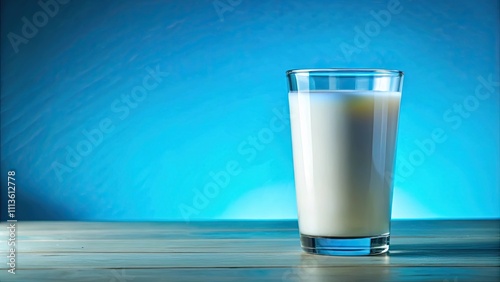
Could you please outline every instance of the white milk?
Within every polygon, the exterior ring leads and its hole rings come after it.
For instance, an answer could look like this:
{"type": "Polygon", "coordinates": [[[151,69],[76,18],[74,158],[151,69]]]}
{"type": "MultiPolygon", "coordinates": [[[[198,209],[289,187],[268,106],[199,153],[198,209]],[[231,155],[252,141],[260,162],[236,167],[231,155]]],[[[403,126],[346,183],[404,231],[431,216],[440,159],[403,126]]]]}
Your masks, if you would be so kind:
{"type": "Polygon", "coordinates": [[[291,118],[295,179],[298,207],[300,232],[305,235],[337,237],[360,237],[380,235],[389,232],[391,211],[392,192],[390,176],[393,170],[398,117],[401,93],[397,92],[365,91],[344,91],[289,92],[289,98],[291,118]]]}

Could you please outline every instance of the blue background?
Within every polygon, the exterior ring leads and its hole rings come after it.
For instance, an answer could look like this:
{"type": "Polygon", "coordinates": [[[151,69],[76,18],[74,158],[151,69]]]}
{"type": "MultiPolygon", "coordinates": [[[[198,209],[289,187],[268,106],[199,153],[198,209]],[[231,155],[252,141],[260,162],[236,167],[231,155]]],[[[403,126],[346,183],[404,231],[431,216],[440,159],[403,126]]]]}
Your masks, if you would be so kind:
{"type": "Polygon", "coordinates": [[[35,1],[13,1],[1,1],[1,146],[2,220],[6,219],[6,183],[8,170],[16,170],[17,219],[144,220],[160,220],[296,218],[290,130],[288,122],[287,94],[285,70],[295,68],[358,67],[402,69],[406,74],[401,110],[393,211],[393,218],[500,218],[499,157],[499,1],[481,0],[400,1],[399,6],[388,1],[349,0],[299,1],[200,0],[195,1],[74,1],[49,7],[54,15],[42,16],[43,8],[35,1]],[[373,14],[386,9],[393,4],[399,10],[377,22],[373,14]],[[33,24],[33,15],[39,26],[36,32],[27,29],[23,36],[23,17],[33,24]],[[481,79],[497,81],[484,86],[481,79]]]}

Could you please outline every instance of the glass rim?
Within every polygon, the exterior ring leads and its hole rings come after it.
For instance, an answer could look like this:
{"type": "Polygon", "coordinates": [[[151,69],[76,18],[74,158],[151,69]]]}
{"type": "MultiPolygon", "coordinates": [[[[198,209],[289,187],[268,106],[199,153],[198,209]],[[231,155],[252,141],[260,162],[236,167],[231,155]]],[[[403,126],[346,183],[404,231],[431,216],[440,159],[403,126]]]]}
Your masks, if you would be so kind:
{"type": "Polygon", "coordinates": [[[404,72],[400,70],[385,69],[371,68],[319,68],[317,69],[312,68],[308,69],[292,69],[286,71],[286,75],[297,74],[320,74],[336,76],[364,75],[379,76],[403,76],[404,72]]]}

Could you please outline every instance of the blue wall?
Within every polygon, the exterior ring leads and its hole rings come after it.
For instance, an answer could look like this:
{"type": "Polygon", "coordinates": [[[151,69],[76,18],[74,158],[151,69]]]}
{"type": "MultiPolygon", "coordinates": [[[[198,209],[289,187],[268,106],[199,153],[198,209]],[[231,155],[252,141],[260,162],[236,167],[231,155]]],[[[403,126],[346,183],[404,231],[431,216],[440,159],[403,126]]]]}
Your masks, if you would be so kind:
{"type": "Polygon", "coordinates": [[[197,1],[40,1],[12,1],[1,1],[1,147],[2,219],[6,219],[6,183],[8,170],[16,170],[17,219],[148,220],[161,220],[251,218],[296,218],[290,133],[288,116],[285,70],[293,68],[358,67],[401,69],[406,74],[401,111],[393,218],[500,218],[499,157],[499,1],[440,0],[436,1],[385,0],[287,1],[214,0],[197,1]]]}

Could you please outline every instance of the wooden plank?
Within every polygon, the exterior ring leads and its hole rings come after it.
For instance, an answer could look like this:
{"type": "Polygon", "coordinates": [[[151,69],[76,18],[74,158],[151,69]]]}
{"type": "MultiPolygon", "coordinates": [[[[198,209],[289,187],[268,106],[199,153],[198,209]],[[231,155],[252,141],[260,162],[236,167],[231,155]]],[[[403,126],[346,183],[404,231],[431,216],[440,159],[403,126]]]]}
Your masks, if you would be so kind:
{"type": "MultiPolygon", "coordinates": [[[[126,223],[118,222],[17,222],[17,237],[21,240],[90,240],[95,239],[124,240],[129,239],[134,240],[138,238],[145,240],[166,239],[230,239],[267,238],[293,239],[298,237],[297,221],[276,222],[272,221],[246,221],[242,222],[216,222],[212,223],[202,222],[187,224],[182,223],[162,222],[145,223],[139,222],[126,223]]],[[[490,237],[498,237],[500,233],[500,221],[393,221],[392,226],[392,236],[417,238],[424,237],[467,238],[490,237]]],[[[7,237],[7,225],[4,221],[0,226],[0,239],[7,237]]]]}
{"type": "MultiPolygon", "coordinates": [[[[6,264],[0,265],[0,281],[127,281],[118,276],[124,272],[134,277],[133,281],[315,281],[383,281],[498,281],[500,261],[500,221],[483,221],[395,221],[392,225],[391,252],[387,255],[371,257],[335,257],[307,255],[300,250],[296,221],[197,222],[188,224],[176,222],[115,223],[107,222],[18,222],[17,229],[17,276],[8,275],[6,264]]],[[[7,250],[7,223],[0,223],[0,250],[3,254],[7,250]]]]}
{"type": "MultiPolygon", "coordinates": [[[[207,229],[199,229],[192,227],[197,231],[191,231],[187,235],[176,229],[172,233],[168,228],[179,223],[126,223],[50,222],[19,222],[17,235],[19,252],[121,252],[125,253],[150,252],[267,252],[270,248],[277,252],[285,252],[296,251],[299,247],[298,239],[299,235],[297,229],[290,229],[295,222],[286,221],[275,225],[281,226],[283,230],[268,230],[266,225],[271,222],[247,222],[243,226],[240,222],[238,226],[246,231],[230,229],[219,222],[213,225],[208,225],[204,222],[199,222],[207,229]],[[265,228],[261,230],[247,230],[253,224],[265,228]],[[47,230],[47,226],[57,228],[47,230]],[[87,229],[80,229],[85,225],[87,229]]],[[[394,223],[391,250],[424,249],[498,249],[500,244],[499,232],[494,233],[497,221],[481,221],[477,222],[463,221],[428,222],[424,221],[416,222],[403,221],[394,223]],[[441,227],[442,236],[410,236],[409,233],[422,234],[422,230],[435,228],[436,225],[441,227]],[[464,225],[471,231],[458,233],[451,229],[464,229],[464,225]],[[407,236],[397,236],[402,233],[407,236]],[[401,232],[404,228],[408,231],[401,232]]],[[[0,244],[0,251],[7,251],[7,244],[0,244]]],[[[7,233],[3,231],[5,238],[7,233]]]]}
{"type": "MultiPolygon", "coordinates": [[[[300,249],[300,243],[298,237],[289,239],[231,239],[227,240],[213,239],[206,239],[188,240],[184,239],[162,240],[157,239],[140,241],[131,239],[131,240],[19,240],[16,248],[18,253],[166,253],[170,252],[179,253],[187,252],[192,253],[202,252],[211,253],[265,253],[270,251],[277,252],[294,252],[300,249]]],[[[391,250],[395,252],[406,250],[451,250],[474,249],[483,249],[500,250],[500,238],[464,238],[458,241],[447,238],[421,237],[422,238],[396,237],[391,239],[391,250]]],[[[0,252],[7,252],[7,244],[0,244],[0,252]]]]}
{"type": "Polygon", "coordinates": [[[244,282],[267,281],[305,281],[309,282],[362,281],[433,281],[448,282],[479,281],[483,282],[492,281],[498,281],[500,269],[495,267],[438,267],[434,268],[422,267],[397,267],[387,268],[366,266],[366,267],[326,267],[320,268],[316,267],[288,268],[215,268],[193,269],[67,269],[21,270],[15,275],[10,275],[5,272],[0,272],[0,281],[34,281],[41,282],[64,281],[79,281],[83,282],[92,281],[115,282],[143,282],[160,281],[169,282],[173,281],[180,282],[230,282],[235,281],[244,282]]]}
{"type": "MultiPolygon", "coordinates": [[[[23,232],[30,234],[30,230],[37,233],[65,231],[69,230],[89,233],[112,229],[140,233],[146,233],[152,230],[176,233],[194,232],[199,231],[205,232],[210,231],[253,231],[298,230],[297,220],[290,220],[276,221],[272,220],[266,221],[257,221],[249,220],[247,221],[204,221],[184,223],[185,222],[86,222],[64,221],[21,221],[17,224],[22,227],[23,232]]],[[[413,232],[417,230],[426,234],[436,234],[449,233],[455,231],[473,232],[478,230],[490,234],[497,234],[500,229],[500,220],[392,220],[392,226],[393,230],[398,230],[401,234],[414,235],[413,232]]],[[[1,222],[0,224],[6,226],[7,222],[1,222]]],[[[7,232],[2,229],[0,234],[7,232]]]]}
{"type": "MultiPolygon", "coordinates": [[[[409,250],[393,251],[390,255],[354,257],[336,257],[309,255],[297,250],[296,252],[284,253],[276,253],[272,252],[264,253],[124,253],[67,253],[32,253],[18,254],[18,268],[23,269],[66,268],[76,268],[81,269],[92,268],[96,269],[109,268],[177,268],[182,267],[186,268],[239,267],[250,267],[254,268],[299,266],[304,265],[347,267],[355,265],[374,266],[465,266],[486,266],[491,267],[500,266],[500,261],[497,250],[409,250]]],[[[7,265],[3,264],[0,269],[6,269],[7,265]]]]}

